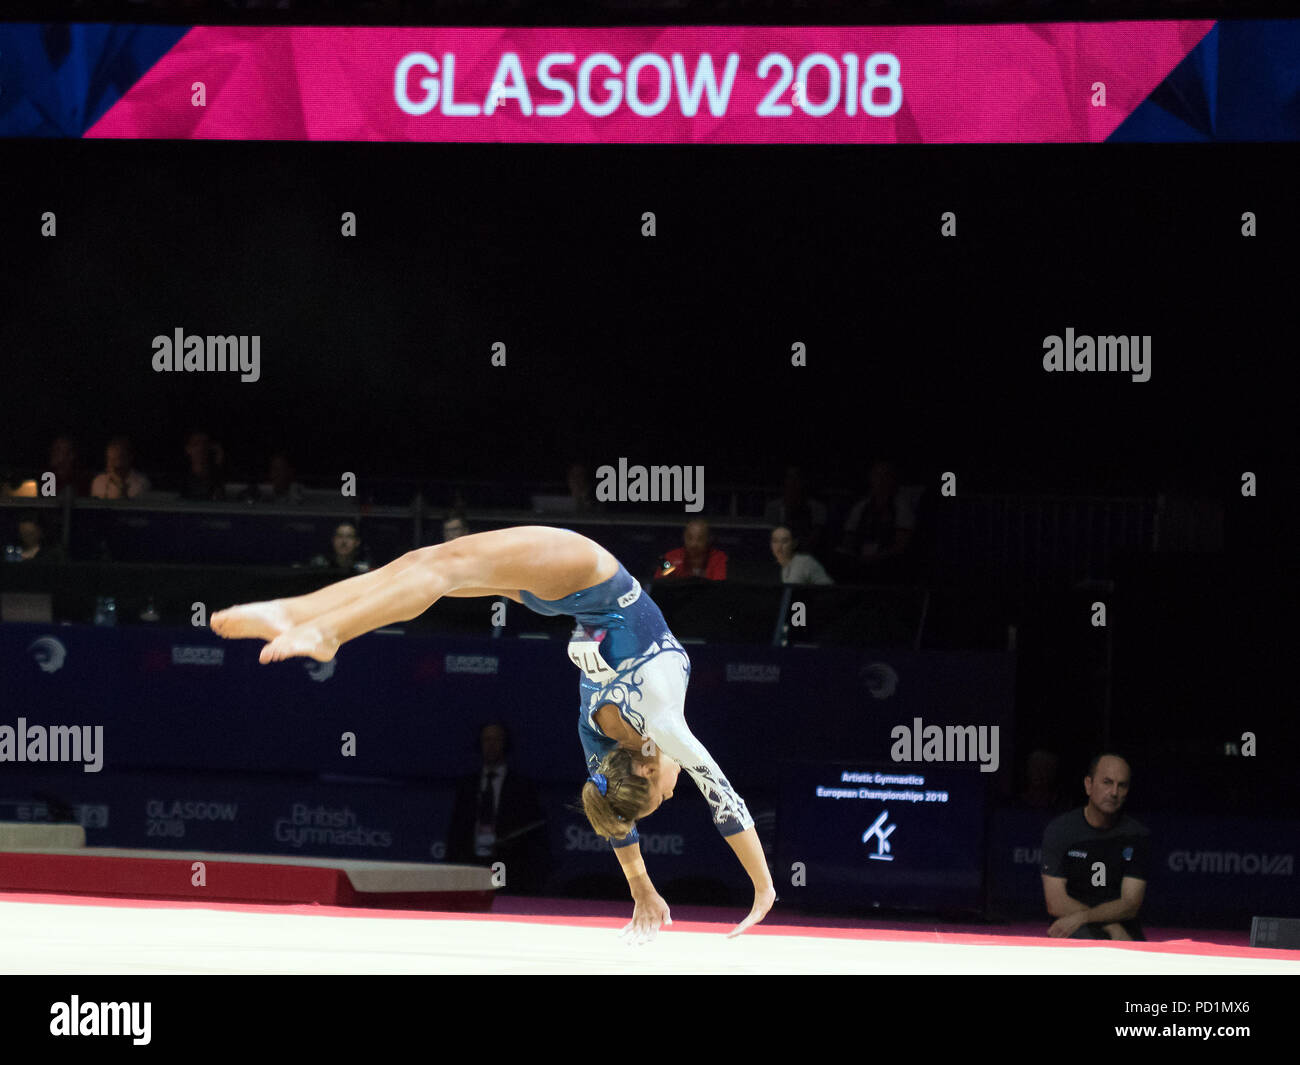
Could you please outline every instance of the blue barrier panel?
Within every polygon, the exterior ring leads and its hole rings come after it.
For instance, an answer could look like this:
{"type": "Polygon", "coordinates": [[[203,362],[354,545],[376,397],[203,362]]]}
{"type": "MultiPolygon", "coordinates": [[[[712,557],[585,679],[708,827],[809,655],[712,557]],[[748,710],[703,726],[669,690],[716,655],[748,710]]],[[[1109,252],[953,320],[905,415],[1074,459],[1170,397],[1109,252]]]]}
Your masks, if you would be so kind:
{"type": "Polygon", "coordinates": [[[778,864],[783,878],[790,876],[786,897],[814,908],[951,909],[978,911],[982,903],[985,811],[988,777],[973,766],[903,766],[890,762],[823,762],[785,764],[778,820],[778,864]]]}
{"type": "MultiPolygon", "coordinates": [[[[540,781],[567,782],[584,764],[577,739],[578,689],[575,672],[558,641],[373,633],[348,644],[332,663],[295,659],[266,666],[257,663],[260,641],[220,641],[204,628],[0,625],[0,660],[10,680],[9,706],[36,722],[103,725],[108,768],[350,773],[389,777],[453,776],[466,771],[480,724],[498,718],[512,731],[520,767],[540,781]]],[[[687,721],[729,775],[760,779],[777,757],[893,760],[894,729],[953,725],[999,728],[999,769],[1009,768],[1013,656],[1004,654],[692,645],[687,721]]]]}
{"type": "MultiPolygon", "coordinates": [[[[105,823],[87,822],[92,843],[271,852],[311,845],[317,854],[384,854],[401,860],[428,860],[444,840],[456,780],[478,769],[478,728],[488,720],[501,720],[511,732],[511,769],[536,782],[545,813],[551,885],[620,884],[618,862],[591,834],[581,813],[569,809],[586,774],[577,731],[578,680],[559,640],[373,633],[349,644],[331,664],[296,660],[259,666],[259,641],[220,641],[203,628],[9,624],[0,626],[0,669],[10,681],[0,726],[83,726],[103,729],[95,765],[0,765],[0,801],[30,803],[45,786],[48,801],[105,809],[105,823]],[[369,778],[347,784],[322,784],[321,776],[369,778]]],[[[692,673],[686,720],[756,815],[777,805],[778,765],[785,758],[866,759],[891,764],[892,728],[902,725],[1007,725],[1010,713],[1012,656],[691,644],[692,673]]],[[[657,883],[693,883],[731,898],[748,890],[744,872],[714,827],[702,797],[685,781],[676,797],[642,826],[657,883]]],[[[954,835],[977,847],[978,839],[954,828],[954,835]]]]}
{"type": "MultiPolygon", "coordinates": [[[[1151,867],[1140,919],[1148,923],[1185,923],[1193,925],[1228,921],[1247,928],[1251,914],[1300,917],[1300,893],[1294,863],[1300,846],[1300,822],[1203,816],[1143,811],[1131,815],[1151,831],[1151,867]]],[[[1045,912],[1041,879],[1041,845],[1045,826],[1057,814],[1031,810],[1003,809],[994,813],[990,834],[990,896],[992,905],[1017,912],[1041,914],[1046,925],[1052,921],[1045,912]]]]}
{"type": "Polygon", "coordinates": [[[401,777],[450,776],[466,771],[481,723],[493,718],[508,722],[522,761],[537,775],[564,779],[581,770],[583,759],[576,732],[577,676],[561,649],[550,641],[428,638],[374,633],[349,644],[333,663],[297,659],[262,667],[257,661],[259,641],[221,641],[204,629],[125,627],[0,625],[0,659],[13,682],[8,707],[34,723],[102,724],[108,769],[188,768],[221,771],[332,772],[401,777]],[[347,733],[355,738],[355,754],[343,754],[347,733]]]}
{"type": "Polygon", "coordinates": [[[43,822],[69,817],[86,827],[87,845],[151,849],[288,855],[306,857],[345,857],[400,861],[438,861],[444,856],[454,788],[449,784],[396,785],[368,782],[330,782],[206,774],[120,772],[105,776],[46,771],[14,773],[0,781],[0,821],[43,822]]]}
{"type": "MultiPolygon", "coordinates": [[[[780,674],[775,686],[781,709],[783,756],[794,759],[851,758],[894,762],[895,730],[906,728],[909,734],[935,726],[985,727],[991,741],[997,728],[997,773],[1012,770],[1012,712],[1014,693],[1014,654],[1005,652],[921,652],[899,649],[789,648],[780,658],[780,674]]],[[[759,695],[767,679],[751,655],[748,663],[727,663],[727,679],[759,695]]],[[[914,758],[904,756],[900,766],[914,764],[914,758]]],[[[909,743],[905,754],[916,753],[909,743]]]]}
{"type": "MultiPolygon", "coordinates": [[[[712,824],[707,803],[693,786],[686,785],[684,775],[673,799],[638,824],[641,850],[654,885],[662,894],[674,882],[685,880],[714,880],[725,893],[742,896],[752,886],[734,853],[712,824]]],[[[595,834],[582,813],[568,809],[577,803],[580,780],[571,787],[545,789],[544,800],[548,814],[547,839],[555,863],[551,883],[556,890],[571,890],[585,883],[602,882],[611,892],[626,894],[626,882],[619,863],[608,842],[595,834]]]]}
{"type": "MultiPolygon", "coordinates": [[[[70,820],[85,826],[88,846],[319,857],[345,857],[418,862],[452,861],[488,866],[492,859],[454,853],[449,841],[456,781],[386,783],[362,780],[331,781],[210,774],[127,772],[104,775],[24,768],[0,777],[0,821],[35,823],[70,820]]],[[[581,780],[568,787],[546,786],[537,789],[545,823],[536,830],[541,852],[530,850],[528,860],[537,868],[512,878],[513,858],[506,859],[504,888],[567,892],[597,886],[616,896],[626,893],[625,878],[609,843],[594,834],[581,813],[573,810],[581,780]]],[[[686,881],[716,883],[719,901],[744,900],[750,882],[734,854],[712,826],[707,805],[692,788],[640,823],[641,848],[656,886],[663,892],[686,881]]]]}

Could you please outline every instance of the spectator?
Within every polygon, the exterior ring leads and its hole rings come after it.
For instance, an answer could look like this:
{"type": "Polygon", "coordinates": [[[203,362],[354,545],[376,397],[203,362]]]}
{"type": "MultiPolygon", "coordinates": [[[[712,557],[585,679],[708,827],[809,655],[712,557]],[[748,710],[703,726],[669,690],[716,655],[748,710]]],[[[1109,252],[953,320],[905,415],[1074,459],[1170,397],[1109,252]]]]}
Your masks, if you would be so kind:
{"type": "Polygon", "coordinates": [[[791,530],[808,551],[815,553],[821,549],[827,521],[827,509],[824,504],[807,496],[804,473],[800,467],[792,465],[786,468],[782,497],[769,501],[765,509],[765,520],[769,525],[786,527],[791,530]]]}
{"type": "Polygon", "coordinates": [[[550,857],[544,830],[545,820],[533,781],[508,766],[509,738],[504,726],[496,722],[483,725],[479,739],[482,765],[478,771],[459,782],[448,833],[447,861],[479,864],[504,861],[507,893],[540,893],[549,871],[550,857]]]}
{"type": "Polygon", "coordinates": [[[1064,805],[1064,797],[1061,792],[1058,775],[1059,763],[1057,756],[1049,751],[1038,749],[1029,754],[1026,764],[1027,786],[1018,797],[1020,805],[1030,809],[1049,810],[1061,810],[1064,805]]]}
{"type": "Polygon", "coordinates": [[[45,530],[39,513],[35,511],[24,511],[18,518],[18,544],[6,546],[6,560],[17,561],[36,561],[44,563],[56,563],[65,561],[65,555],[61,544],[45,545],[45,530]]]}
{"type": "Polygon", "coordinates": [[[195,429],[187,437],[185,447],[188,463],[188,469],[181,482],[180,498],[192,501],[209,501],[225,499],[224,478],[224,451],[220,443],[213,441],[208,433],[201,429],[195,429]]]}
{"type": "Polygon", "coordinates": [[[263,501],[278,504],[300,504],[304,497],[304,487],[295,478],[295,471],[287,452],[277,451],[269,460],[265,484],[250,484],[242,497],[245,502],[263,501]]]}
{"type": "Polygon", "coordinates": [[[287,453],[281,450],[271,456],[268,467],[269,501],[275,503],[286,503],[297,504],[302,502],[305,488],[295,478],[295,470],[287,453]]]}
{"type": "Polygon", "coordinates": [[[111,499],[136,498],[150,490],[151,484],[146,476],[133,468],[134,455],[129,439],[123,435],[112,439],[106,447],[105,470],[94,477],[91,487],[91,494],[94,498],[111,499]]]}
{"type": "Polygon", "coordinates": [[[468,535],[470,531],[467,520],[463,514],[457,511],[452,511],[443,522],[443,542],[449,542],[462,536],[468,535]]]}
{"type": "Polygon", "coordinates": [[[1149,830],[1121,812],[1129,791],[1130,767],[1124,759],[1111,753],[1095,757],[1083,782],[1088,801],[1084,808],[1063,814],[1046,826],[1042,848],[1042,879],[1048,913],[1056,919],[1047,933],[1054,937],[1090,939],[1145,940],[1138,918],[1145,892],[1150,848],[1149,830]]]}
{"type": "Polygon", "coordinates": [[[566,477],[571,503],[571,507],[574,512],[585,512],[601,509],[601,505],[595,500],[593,484],[587,467],[576,462],[569,467],[566,477]]]}
{"type": "Polygon", "coordinates": [[[896,465],[887,459],[877,459],[870,468],[868,494],[855,502],[845,521],[842,538],[837,552],[836,566],[845,579],[882,583],[897,579],[905,579],[911,572],[912,557],[915,553],[913,543],[917,522],[915,510],[916,490],[900,489],[896,465]]]}
{"type": "Polygon", "coordinates": [[[834,583],[823,567],[812,555],[796,551],[799,541],[790,528],[785,526],[779,526],[772,530],[770,545],[774,557],[781,567],[782,582],[788,584],[815,584],[828,585],[834,583]]]}
{"type": "Polygon", "coordinates": [[[711,546],[710,526],[706,520],[697,518],[689,521],[685,527],[683,538],[684,546],[672,549],[662,556],[661,564],[655,573],[655,579],[695,577],[718,581],[726,580],[727,557],[726,553],[711,546]]]}
{"type": "Polygon", "coordinates": [[[75,497],[85,497],[90,494],[91,482],[89,473],[80,462],[75,442],[70,436],[62,435],[55,438],[51,444],[47,466],[47,470],[54,474],[56,491],[61,495],[65,491],[70,489],[75,497]]]}
{"type": "Polygon", "coordinates": [[[362,573],[370,570],[370,564],[361,551],[361,540],[357,526],[351,522],[341,522],[335,528],[332,540],[332,551],[330,555],[318,555],[313,558],[311,564],[319,567],[326,567],[351,573],[362,573]]]}

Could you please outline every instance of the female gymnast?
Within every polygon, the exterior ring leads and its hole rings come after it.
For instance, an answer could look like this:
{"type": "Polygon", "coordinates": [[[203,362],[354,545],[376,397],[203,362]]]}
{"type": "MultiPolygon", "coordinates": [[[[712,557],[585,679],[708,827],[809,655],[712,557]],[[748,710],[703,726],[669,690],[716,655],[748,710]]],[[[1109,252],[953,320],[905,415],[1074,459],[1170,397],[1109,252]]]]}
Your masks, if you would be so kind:
{"type": "Polygon", "coordinates": [[[372,630],[417,617],[441,597],[503,596],[545,615],[571,615],[577,623],[567,651],[581,673],[579,731],[590,775],[581,792],[583,807],[594,831],[611,841],[635,902],[632,921],[621,931],[631,942],[646,942],[671,920],[668,906],[653,887],[640,854],[636,824],[672,796],[683,765],[710,804],[715,825],[737,855],[754,885],[753,909],[728,936],[737,936],[764,917],[775,901],[774,887],[750,814],[704,746],[691,733],[684,722],[684,701],[690,666],[688,656],[668,628],[659,609],[611,553],[575,531],[529,526],[467,535],[443,544],[415,550],[372,572],[345,579],[304,596],[235,606],[211,615],[211,630],[224,638],[259,638],[267,641],[259,656],[262,664],[301,655],[323,661],[332,659],[342,644],[372,630]]]}

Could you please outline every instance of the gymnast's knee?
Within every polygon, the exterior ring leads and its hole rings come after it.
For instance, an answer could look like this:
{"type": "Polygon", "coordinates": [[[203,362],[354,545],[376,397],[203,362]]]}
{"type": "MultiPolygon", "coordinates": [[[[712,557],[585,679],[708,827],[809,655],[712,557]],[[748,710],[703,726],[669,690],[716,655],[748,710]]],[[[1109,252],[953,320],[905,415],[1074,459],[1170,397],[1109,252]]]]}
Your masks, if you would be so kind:
{"type": "Polygon", "coordinates": [[[450,544],[435,544],[411,550],[399,556],[390,564],[396,573],[415,570],[443,578],[443,582],[455,586],[462,575],[460,570],[464,568],[464,552],[450,544]]]}
{"type": "Polygon", "coordinates": [[[436,544],[410,550],[399,556],[394,561],[404,568],[414,565],[429,565],[435,563],[441,554],[445,554],[446,544],[436,544]]]}

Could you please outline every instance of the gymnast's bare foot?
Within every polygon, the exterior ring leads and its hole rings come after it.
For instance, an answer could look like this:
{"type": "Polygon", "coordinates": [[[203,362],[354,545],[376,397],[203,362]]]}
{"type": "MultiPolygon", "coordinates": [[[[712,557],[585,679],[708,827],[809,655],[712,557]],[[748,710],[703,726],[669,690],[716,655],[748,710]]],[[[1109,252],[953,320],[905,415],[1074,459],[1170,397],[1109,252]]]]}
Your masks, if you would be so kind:
{"type": "Polygon", "coordinates": [[[266,644],[260,652],[259,661],[264,664],[297,656],[309,657],[320,661],[328,661],[334,658],[339,645],[337,639],[331,637],[311,623],[290,628],[266,644]]]}
{"type": "Polygon", "coordinates": [[[210,628],[216,634],[224,638],[259,638],[265,640],[272,640],[293,627],[287,611],[276,601],[266,601],[235,606],[214,613],[210,619],[210,628]]]}

